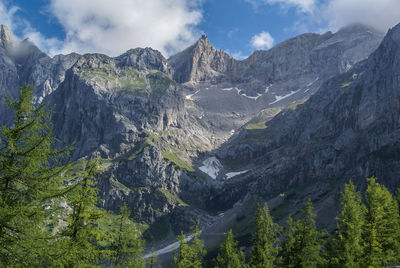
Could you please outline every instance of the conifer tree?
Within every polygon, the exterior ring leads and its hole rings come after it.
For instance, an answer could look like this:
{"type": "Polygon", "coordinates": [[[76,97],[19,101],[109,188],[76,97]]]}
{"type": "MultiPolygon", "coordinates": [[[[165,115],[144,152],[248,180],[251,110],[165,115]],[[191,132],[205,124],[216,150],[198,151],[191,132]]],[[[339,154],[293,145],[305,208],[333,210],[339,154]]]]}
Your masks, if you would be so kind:
{"type": "Polygon", "coordinates": [[[397,202],[397,204],[399,208],[399,215],[400,213],[400,188],[398,188],[395,194],[395,198],[397,202]]]}
{"type": "Polygon", "coordinates": [[[280,255],[281,255],[278,261],[280,267],[290,267],[288,268],[294,267],[295,263],[294,258],[294,239],[295,229],[292,217],[289,216],[283,229],[283,239],[281,247],[280,255]]]}
{"type": "Polygon", "coordinates": [[[194,257],[193,251],[191,250],[189,245],[188,244],[188,239],[183,233],[179,236],[178,237],[179,247],[174,258],[175,265],[179,268],[192,267],[192,261],[194,257]]]}
{"type": "Polygon", "coordinates": [[[306,204],[302,211],[302,216],[296,221],[295,226],[295,232],[293,244],[293,249],[292,254],[294,267],[304,267],[311,268],[316,267],[323,262],[321,255],[321,240],[320,238],[321,234],[316,229],[316,225],[314,219],[316,215],[312,212],[313,208],[311,201],[309,200],[306,204]]]}
{"type": "Polygon", "coordinates": [[[378,184],[373,176],[372,178],[367,179],[368,186],[365,194],[366,206],[367,207],[364,228],[363,227],[364,249],[363,267],[379,267],[397,264],[400,260],[400,234],[399,229],[400,223],[397,203],[385,186],[378,184]]]}
{"type": "Polygon", "coordinates": [[[254,238],[253,247],[251,251],[250,267],[255,268],[266,268],[273,267],[278,253],[277,243],[278,243],[279,226],[274,223],[269,211],[268,205],[265,203],[262,209],[258,206],[257,207],[255,223],[256,227],[256,230],[254,234],[254,238]]]}
{"type": "Polygon", "coordinates": [[[118,218],[118,229],[116,232],[116,236],[111,244],[113,248],[112,253],[112,258],[114,267],[129,267],[140,268],[145,266],[144,258],[142,254],[143,248],[144,243],[140,236],[139,231],[135,227],[129,218],[130,214],[131,213],[125,203],[120,209],[120,214],[118,218]]]}
{"type": "Polygon", "coordinates": [[[96,265],[101,259],[105,259],[110,255],[109,251],[101,248],[98,242],[104,240],[109,240],[105,233],[98,228],[98,222],[105,214],[96,207],[97,201],[97,190],[96,185],[95,176],[100,170],[98,160],[90,160],[83,174],[78,180],[68,196],[68,203],[71,210],[66,217],[66,227],[60,231],[60,237],[56,246],[59,253],[53,257],[53,266],[75,267],[78,265],[83,267],[96,265]]]}
{"type": "Polygon", "coordinates": [[[200,228],[199,230],[200,220],[198,217],[193,232],[193,238],[191,242],[191,248],[194,252],[194,258],[195,258],[193,262],[195,265],[194,267],[202,267],[204,262],[204,256],[206,255],[206,251],[204,247],[204,241],[200,239],[201,233],[200,228]]]}
{"type": "Polygon", "coordinates": [[[27,84],[20,91],[20,98],[15,100],[9,96],[7,104],[14,112],[15,116],[12,126],[3,126],[0,131],[0,266],[5,267],[17,264],[27,267],[39,266],[49,249],[47,242],[48,235],[46,225],[46,221],[52,210],[52,199],[60,194],[60,189],[62,182],[61,175],[66,166],[61,164],[69,149],[61,150],[54,149],[55,139],[52,135],[51,112],[44,103],[35,107],[32,100],[33,89],[27,84]]]}
{"type": "Polygon", "coordinates": [[[247,267],[245,263],[245,256],[243,251],[239,248],[238,247],[238,242],[234,240],[234,238],[232,230],[231,230],[226,234],[225,239],[223,243],[220,247],[220,251],[216,259],[215,260],[215,268],[240,268],[247,267]]]}
{"type": "Polygon", "coordinates": [[[182,234],[178,238],[180,245],[177,254],[174,258],[175,264],[179,267],[198,268],[203,267],[203,259],[206,252],[204,248],[204,242],[200,238],[201,232],[199,229],[199,219],[198,219],[194,228],[190,245],[189,244],[188,240],[191,240],[182,234]]]}
{"type": "Polygon", "coordinates": [[[332,266],[334,263],[336,267],[354,268],[361,267],[362,245],[363,247],[362,234],[362,227],[364,223],[364,216],[365,208],[362,203],[360,193],[356,191],[355,185],[351,182],[344,185],[344,189],[340,200],[341,208],[340,215],[336,222],[337,228],[337,232],[333,239],[333,245],[331,249],[331,255],[336,261],[331,260],[332,266]]]}

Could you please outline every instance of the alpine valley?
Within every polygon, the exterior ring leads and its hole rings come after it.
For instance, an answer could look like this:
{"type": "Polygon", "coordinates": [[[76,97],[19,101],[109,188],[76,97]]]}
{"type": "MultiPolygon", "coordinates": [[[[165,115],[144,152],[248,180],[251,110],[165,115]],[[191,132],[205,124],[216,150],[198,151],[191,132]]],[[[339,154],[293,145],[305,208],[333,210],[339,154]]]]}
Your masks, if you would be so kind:
{"type": "Polygon", "coordinates": [[[53,109],[53,132],[62,145],[73,145],[71,156],[74,168],[79,169],[85,159],[99,158],[104,170],[98,177],[100,208],[117,212],[124,201],[128,205],[132,219],[145,226],[146,254],[153,248],[161,261],[170,259],[178,235],[182,231],[189,234],[198,217],[206,246],[211,252],[223,240],[225,232],[232,228],[241,245],[247,246],[255,227],[253,222],[257,203],[267,202],[275,219],[281,224],[291,214],[294,218],[310,197],[314,205],[318,226],[332,231],[339,207],[339,197],[345,183],[351,180],[361,189],[366,189],[366,178],[373,176],[392,191],[400,186],[400,25],[395,26],[385,34],[362,25],[350,25],[334,33],[300,35],[281,43],[266,51],[256,51],[246,59],[238,61],[223,51],[214,49],[205,35],[193,45],[167,59],[159,52],[150,48],[134,48],[117,57],[98,54],[48,56],[28,40],[18,41],[4,24],[0,27],[0,121],[2,125],[11,123],[12,113],[4,104],[9,94],[17,97],[19,88],[27,83],[35,88],[35,104],[48,103],[53,109]]]}

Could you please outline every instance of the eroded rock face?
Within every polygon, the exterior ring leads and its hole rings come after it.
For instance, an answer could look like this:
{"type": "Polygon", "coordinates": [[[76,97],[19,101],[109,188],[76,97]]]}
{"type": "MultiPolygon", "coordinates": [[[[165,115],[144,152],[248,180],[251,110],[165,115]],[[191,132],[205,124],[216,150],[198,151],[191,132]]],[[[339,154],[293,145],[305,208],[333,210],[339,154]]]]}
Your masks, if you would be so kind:
{"type": "Polygon", "coordinates": [[[197,156],[199,148],[211,149],[210,141],[207,137],[208,133],[206,129],[190,117],[185,110],[181,86],[171,79],[171,70],[166,61],[159,52],[149,49],[135,49],[115,58],[99,54],[88,54],[80,57],[77,61],[66,73],[64,81],[48,99],[51,103],[55,103],[55,133],[65,145],[74,143],[73,159],[84,157],[99,157],[106,170],[100,177],[101,204],[104,208],[118,211],[122,203],[126,202],[132,210],[132,215],[137,221],[151,223],[172,213],[177,207],[185,205],[181,198],[188,202],[201,205],[202,192],[207,191],[208,187],[205,182],[200,182],[190,174],[193,170],[191,158],[197,156]]]}
{"type": "Polygon", "coordinates": [[[117,66],[123,68],[131,68],[136,69],[141,71],[144,70],[158,70],[166,74],[171,77],[173,72],[172,68],[168,65],[167,61],[160,52],[149,48],[141,49],[143,48],[135,48],[137,49],[132,49],[126,52],[120,56],[116,58],[117,66]]]}
{"type": "MultiPolygon", "coordinates": [[[[219,157],[236,163],[253,162],[252,174],[247,174],[247,190],[263,196],[272,196],[306,184],[310,191],[320,188],[319,192],[325,195],[323,201],[314,194],[319,209],[334,205],[324,202],[339,192],[341,185],[351,179],[358,185],[364,185],[367,177],[376,176],[391,189],[396,189],[400,184],[398,177],[399,164],[397,151],[400,143],[400,100],[399,81],[400,45],[399,41],[400,25],[390,30],[377,50],[367,59],[344,74],[335,77],[325,82],[316,94],[310,97],[308,101],[294,109],[284,111],[268,122],[267,127],[257,131],[245,130],[220,151],[219,157]]],[[[232,182],[225,190],[230,192],[237,188],[232,182]]],[[[327,216],[330,220],[335,214],[327,216]]],[[[221,198],[227,195],[221,194],[221,198]]]]}
{"type": "Polygon", "coordinates": [[[210,81],[215,82],[227,73],[232,70],[235,60],[223,51],[214,49],[207,37],[203,35],[194,45],[175,55],[169,58],[168,62],[174,70],[174,78],[176,81],[181,83],[190,82],[194,83],[204,81],[210,81]]]}
{"type": "Polygon", "coordinates": [[[204,36],[194,45],[168,59],[168,63],[175,69],[174,80],[185,84],[185,94],[197,107],[193,114],[197,114],[209,123],[218,136],[230,137],[232,130],[236,131],[243,124],[266,110],[280,109],[303,102],[316,92],[323,82],[332,77],[345,72],[360,61],[364,60],[376,49],[383,38],[383,34],[364,26],[358,25],[354,25],[343,28],[336,33],[315,34],[309,33],[300,35],[283,42],[266,51],[256,51],[246,59],[238,61],[228,56],[225,52],[215,50],[204,36]]]}
{"type": "Polygon", "coordinates": [[[215,50],[205,35],[192,46],[168,59],[168,63],[175,69],[174,79],[180,83],[217,82],[230,82],[238,85],[246,83],[261,83],[265,85],[282,80],[290,80],[306,74],[320,75],[322,80],[346,71],[355,64],[365,59],[377,48],[383,37],[383,33],[378,32],[373,29],[360,25],[351,25],[340,30],[335,34],[328,32],[322,35],[309,33],[300,35],[283,42],[266,51],[256,51],[249,57],[241,62],[232,58],[224,52],[215,50]]]}
{"type": "MultiPolygon", "coordinates": [[[[382,34],[361,26],[347,27],[334,34],[304,34],[282,43],[267,51],[257,51],[246,60],[237,61],[224,52],[215,50],[205,36],[192,46],[167,60],[157,51],[150,48],[130,50],[116,58],[100,54],[47,56],[28,40],[16,41],[3,25],[0,29],[0,86],[15,95],[19,87],[27,82],[36,87],[35,102],[49,101],[54,107],[54,134],[66,145],[74,143],[73,159],[98,157],[106,171],[99,178],[101,206],[117,211],[123,202],[127,202],[136,220],[151,223],[167,217],[172,224],[168,228],[174,231],[187,230],[198,215],[207,223],[215,220],[213,213],[231,208],[249,193],[266,199],[291,187],[315,182],[319,185],[301,193],[321,194],[333,183],[337,189],[343,178],[358,178],[374,172],[390,183],[396,184],[388,178],[396,174],[397,163],[390,148],[399,144],[396,136],[398,125],[398,69],[398,29],[392,30],[372,57],[363,62],[382,40],[382,34]],[[205,159],[216,155],[223,165],[214,180],[198,169],[205,159]],[[255,128],[240,127],[255,115],[262,119],[255,128]],[[220,181],[228,171],[241,177],[220,181]],[[297,104],[263,125],[281,110],[293,103],[297,104]],[[227,133],[232,139],[218,149],[227,133]],[[318,91],[308,102],[304,101],[318,91]],[[299,100],[306,103],[297,106],[299,100]]],[[[0,104],[1,120],[7,122],[9,112],[0,104]]],[[[4,101],[5,91],[0,96],[4,101]]]]}
{"type": "Polygon", "coordinates": [[[2,114],[0,122],[8,122],[12,119],[8,117],[9,111],[4,107],[5,97],[9,94],[17,96],[18,90],[27,83],[31,85],[35,88],[35,102],[41,103],[45,97],[55,91],[65,78],[65,71],[69,69],[77,60],[80,56],[77,54],[61,55],[51,58],[41,51],[32,43],[27,39],[21,42],[15,39],[9,29],[5,25],[1,25],[0,30],[1,43],[0,48],[0,85],[1,89],[0,100],[0,113],[2,114]]]}

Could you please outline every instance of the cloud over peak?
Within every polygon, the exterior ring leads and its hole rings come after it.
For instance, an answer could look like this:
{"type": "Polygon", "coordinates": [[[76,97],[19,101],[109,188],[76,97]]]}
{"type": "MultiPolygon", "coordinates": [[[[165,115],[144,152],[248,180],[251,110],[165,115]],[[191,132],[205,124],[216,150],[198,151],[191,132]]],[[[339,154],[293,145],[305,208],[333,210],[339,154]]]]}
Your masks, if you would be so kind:
{"type": "Polygon", "coordinates": [[[326,5],[321,8],[323,16],[328,19],[328,28],[335,29],[354,23],[361,23],[375,28],[384,32],[386,32],[389,28],[394,26],[400,22],[400,1],[398,0],[344,0],[330,0],[326,5]]]}
{"type": "Polygon", "coordinates": [[[66,38],[61,51],[65,52],[76,51],[85,52],[94,51],[106,53],[112,55],[117,55],[131,48],[150,46],[161,51],[164,55],[179,50],[193,42],[197,36],[194,26],[198,24],[202,17],[202,13],[195,5],[195,1],[185,0],[153,0],[149,1],[133,0],[82,0],[51,0],[49,10],[55,16],[66,31],[66,38]]]}
{"type": "Polygon", "coordinates": [[[251,4],[256,7],[260,6],[261,5],[272,5],[277,4],[286,9],[294,7],[295,8],[299,11],[305,13],[309,13],[313,11],[317,4],[318,0],[244,0],[247,2],[251,4]]]}
{"type": "Polygon", "coordinates": [[[107,0],[50,0],[45,12],[56,19],[65,31],[66,35],[64,39],[47,38],[31,26],[25,18],[18,17],[18,7],[9,7],[0,0],[0,22],[9,25],[11,29],[18,29],[22,34],[21,38],[28,37],[43,50],[52,55],[60,53],[67,53],[74,52],[83,53],[94,52],[103,53],[113,56],[119,55],[129,49],[139,47],[151,47],[161,51],[166,57],[169,53],[174,53],[192,44],[200,35],[195,27],[199,24],[202,18],[202,11],[199,5],[201,0],[115,0],[111,1],[107,0]]]}
{"type": "Polygon", "coordinates": [[[262,32],[253,36],[251,40],[251,45],[256,49],[269,49],[273,46],[274,42],[274,39],[269,32],[262,31],[262,32]]]}
{"type": "Polygon", "coordinates": [[[257,7],[271,8],[269,6],[277,5],[282,9],[296,8],[297,20],[291,28],[298,29],[298,32],[311,31],[317,31],[322,29],[335,31],[342,27],[350,24],[359,23],[370,26],[376,29],[384,32],[395,25],[400,22],[400,0],[243,0],[257,7]]]}

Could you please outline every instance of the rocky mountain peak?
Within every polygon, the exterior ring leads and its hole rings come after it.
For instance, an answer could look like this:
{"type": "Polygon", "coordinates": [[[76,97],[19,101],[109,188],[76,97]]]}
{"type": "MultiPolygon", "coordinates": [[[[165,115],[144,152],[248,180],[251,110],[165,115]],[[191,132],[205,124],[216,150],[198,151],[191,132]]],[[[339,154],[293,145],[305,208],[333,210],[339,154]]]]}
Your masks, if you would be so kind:
{"type": "Polygon", "coordinates": [[[200,39],[195,43],[194,48],[195,48],[194,50],[195,52],[201,50],[201,52],[202,52],[206,51],[211,52],[215,50],[209,40],[206,35],[202,35],[200,39]]]}
{"type": "Polygon", "coordinates": [[[222,50],[219,51],[214,48],[206,36],[202,34],[202,37],[193,45],[181,52],[169,58],[168,62],[174,69],[174,78],[176,81],[181,83],[190,82],[194,83],[207,80],[212,81],[221,76],[232,66],[234,59],[222,50]]]}
{"type": "Polygon", "coordinates": [[[385,40],[389,38],[398,44],[400,44],[400,23],[398,24],[389,30],[387,35],[385,39],[385,40]]]}
{"type": "Polygon", "coordinates": [[[399,73],[398,65],[400,61],[400,23],[389,30],[382,42],[376,51],[372,53],[368,60],[369,61],[369,65],[379,69],[379,73],[380,72],[384,73],[381,75],[392,72],[399,73]]]}
{"type": "Polygon", "coordinates": [[[167,74],[168,75],[172,76],[172,69],[168,65],[167,61],[162,54],[158,51],[148,47],[146,48],[137,48],[128,50],[128,51],[116,58],[118,67],[122,68],[127,67],[131,67],[140,70],[158,70],[167,74]]]}
{"type": "Polygon", "coordinates": [[[336,33],[345,33],[350,34],[366,32],[377,33],[383,35],[385,34],[371,27],[364,24],[358,23],[354,23],[343,27],[336,33]]]}
{"type": "Polygon", "coordinates": [[[1,44],[3,48],[7,48],[8,47],[14,43],[14,39],[12,33],[9,28],[5,25],[1,24],[0,28],[0,32],[1,44]]]}

